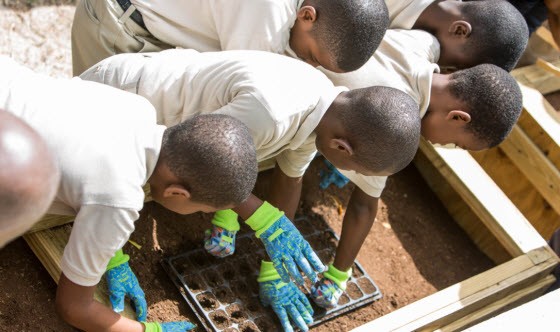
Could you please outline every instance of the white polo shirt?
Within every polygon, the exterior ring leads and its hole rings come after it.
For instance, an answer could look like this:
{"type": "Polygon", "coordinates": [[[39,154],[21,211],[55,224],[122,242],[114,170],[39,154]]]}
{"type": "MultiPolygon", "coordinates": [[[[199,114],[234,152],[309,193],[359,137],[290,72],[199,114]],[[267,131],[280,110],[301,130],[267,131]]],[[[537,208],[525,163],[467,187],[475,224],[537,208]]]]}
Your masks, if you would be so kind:
{"type": "MultiPolygon", "coordinates": [[[[372,86],[386,86],[398,89],[408,94],[420,106],[420,116],[424,116],[429,105],[433,73],[439,73],[439,67],[435,63],[439,60],[440,47],[436,38],[427,32],[419,30],[394,30],[388,29],[379,47],[373,56],[363,67],[353,72],[340,74],[321,69],[336,85],[344,85],[351,89],[362,88],[372,86]]],[[[385,185],[386,177],[367,177],[352,171],[340,171],[366,193],[373,197],[379,197],[385,185]]]]}
{"type": "Polygon", "coordinates": [[[115,251],[122,248],[132,232],[144,200],[143,186],[152,173],[159,156],[164,127],[156,124],[156,112],[146,99],[107,86],[78,79],[56,79],[37,74],[6,57],[0,57],[0,107],[23,119],[41,135],[55,155],[61,169],[61,182],[55,199],[48,213],[57,214],[76,215],[70,239],[65,248],[61,263],[62,271],[72,282],[84,286],[92,286],[98,283],[115,251]]]}
{"type": "Polygon", "coordinates": [[[158,0],[132,0],[132,2],[141,13],[147,28],[155,37],[164,42],[171,45],[203,52],[226,50],[259,50],[283,54],[289,42],[290,31],[295,22],[297,12],[304,0],[184,0],[180,1],[158,0]]]}
{"type": "Polygon", "coordinates": [[[292,178],[302,176],[316,153],[314,130],[323,116],[338,94],[348,89],[341,87],[334,87],[330,80],[323,74],[304,62],[273,53],[254,51],[232,51],[201,53],[191,50],[174,49],[152,54],[122,54],[105,59],[82,74],[83,79],[96,81],[139,94],[149,100],[158,112],[158,123],[171,126],[197,114],[220,113],[232,116],[240,120],[249,128],[257,150],[258,162],[274,157],[284,173],[292,178]]]}
{"type": "Polygon", "coordinates": [[[390,22],[389,29],[412,29],[418,18],[429,5],[436,0],[385,0],[388,9],[390,22]]]}

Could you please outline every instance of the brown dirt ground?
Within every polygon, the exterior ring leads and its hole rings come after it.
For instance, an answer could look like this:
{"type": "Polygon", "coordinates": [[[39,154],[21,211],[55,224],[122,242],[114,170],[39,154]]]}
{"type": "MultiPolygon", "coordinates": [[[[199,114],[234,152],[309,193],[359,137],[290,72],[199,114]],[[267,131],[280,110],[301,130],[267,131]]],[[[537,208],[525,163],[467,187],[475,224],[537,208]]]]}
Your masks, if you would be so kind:
{"type": "MultiPolygon", "coordinates": [[[[414,167],[410,167],[390,178],[382,197],[376,221],[357,258],[384,293],[383,299],[366,307],[345,315],[313,329],[317,331],[346,331],[492,267],[493,263],[480,253],[447,213],[414,167]]],[[[141,251],[128,244],[124,249],[132,256],[131,265],[145,291],[149,305],[149,320],[168,321],[188,318],[192,320],[194,316],[160,265],[161,258],[201,246],[204,229],[209,226],[210,215],[200,213],[185,217],[167,211],[155,204],[149,202],[144,209],[131,239],[142,245],[141,251]]],[[[35,70],[59,77],[68,77],[71,73],[69,31],[73,14],[72,1],[18,1],[2,0],[8,9],[0,10],[0,54],[8,54],[35,70]],[[48,6],[54,3],[64,6],[48,6]]],[[[0,326],[17,331],[74,331],[56,316],[53,305],[56,285],[23,240],[19,238],[0,251],[0,326]]],[[[312,212],[322,215],[333,229],[340,233],[342,219],[335,200],[341,202],[344,207],[350,195],[352,184],[342,189],[330,188],[324,192],[318,188],[318,173],[323,166],[320,159],[315,161],[305,177],[300,213],[312,212]]],[[[270,172],[260,174],[256,192],[264,193],[267,189],[270,172]]]]}

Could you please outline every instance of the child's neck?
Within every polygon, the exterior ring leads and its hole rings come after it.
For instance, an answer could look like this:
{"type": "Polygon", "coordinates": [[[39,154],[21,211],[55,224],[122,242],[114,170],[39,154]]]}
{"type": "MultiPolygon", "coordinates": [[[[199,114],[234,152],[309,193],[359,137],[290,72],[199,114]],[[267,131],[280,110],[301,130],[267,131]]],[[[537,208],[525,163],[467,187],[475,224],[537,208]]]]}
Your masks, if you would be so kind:
{"type": "Polygon", "coordinates": [[[450,91],[449,87],[450,81],[450,75],[440,74],[434,73],[431,86],[430,93],[430,99],[428,109],[428,111],[439,110],[443,110],[456,106],[457,102],[456,98],[454,98],[450,91]]]}
{"type": "Polygon", "coordinates": [[[436,36],[437,36],[439,32],[443,32],[449,28],[449,25],[460,17],[460,13],[458,7],[459,2],[457,1],[436,0],[427,7],[421,14],[413,25],[413,29],[418,29],[426,31],[436,36]]]}

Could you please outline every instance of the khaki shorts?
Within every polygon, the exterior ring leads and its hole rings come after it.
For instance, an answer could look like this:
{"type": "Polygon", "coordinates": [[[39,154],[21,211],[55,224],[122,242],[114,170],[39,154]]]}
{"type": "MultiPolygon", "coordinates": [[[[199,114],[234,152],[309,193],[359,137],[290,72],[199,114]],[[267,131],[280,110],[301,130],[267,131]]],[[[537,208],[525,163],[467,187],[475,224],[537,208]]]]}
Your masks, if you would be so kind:
{"type": "Polygon", "coordinates": [[[156,52],[173,47],[158,40],[146,30],[135,23],[128,15],[124,15],[123,10],[115,0],[80,0],[77,6],[73,22],[71,35],[72,51],[73,75],[77,76],[100,61],[115,54],[123,53],[156,52]]]}

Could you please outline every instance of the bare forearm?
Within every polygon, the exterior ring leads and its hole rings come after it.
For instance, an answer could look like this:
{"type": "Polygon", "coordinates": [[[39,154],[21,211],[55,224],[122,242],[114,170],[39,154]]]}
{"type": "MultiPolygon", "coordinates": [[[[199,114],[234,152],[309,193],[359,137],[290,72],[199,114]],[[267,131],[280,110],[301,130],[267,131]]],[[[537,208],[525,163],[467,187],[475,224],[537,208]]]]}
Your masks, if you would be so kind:
{"type": "Polygon", "coordinates": [[[336,252],[335,260],[333,264],[338,270],[345,271],[351,267],[359,252],[373,224],[377,212],[378,202],[379,198],[370,197],[358,188],[355,188],[351,198],[343,221],[340,239],[336,252]]]}
{"type": "Polygon", "coordinates": [[[57,311],[66,322],[75,327],[85,331],[103,331],[112,332],[123,331],[140,332],[144,331],[144,326],[138,322],[121,316],[92,298],[96,287],[85,287],[74,284],[62,274],[60,279],[56,297],[56,303],[57,311]]]}
{"type": "Polygon", "coordinates": [[[275,167],[268,195],[268,202],[284,212],[289,219],[293,220],[301,197],[302,181],[302,177],[293,178],[288,176],[277,166],[275,167]]]}

